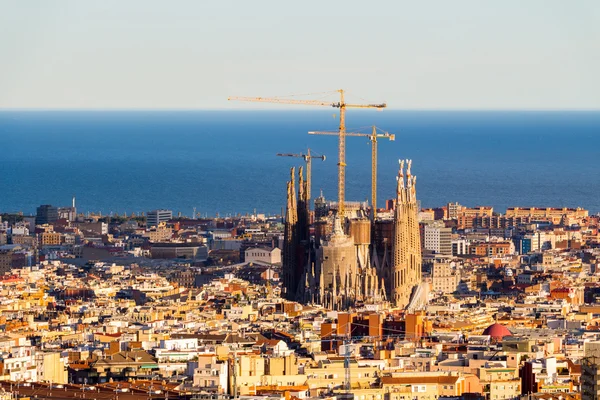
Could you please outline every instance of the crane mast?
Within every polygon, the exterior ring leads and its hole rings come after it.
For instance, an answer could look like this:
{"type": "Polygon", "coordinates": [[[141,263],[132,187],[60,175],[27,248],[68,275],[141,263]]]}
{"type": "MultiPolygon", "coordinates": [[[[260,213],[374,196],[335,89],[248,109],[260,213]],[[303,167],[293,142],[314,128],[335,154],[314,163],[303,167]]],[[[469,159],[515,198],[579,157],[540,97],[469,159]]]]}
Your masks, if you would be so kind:
{"type": "Polygon", "coordinates": [[[297,104],[302,105],[325,106],[339,108],[340,112],[339,118],[338,143],[338,217],[343,218],[345,214],[345,169],[346,165],[345,156],[346,133],[345,120],[345,113],[347,108],[369,108],[382,109],[388,106],[384,103],[378,104],[348,104],[345,102],[344,89],[337,90],[340,96],[340,102],[327,102],[316,100],[305,100],[278,98],[250,97],[238,97],[240,96],[229,97],[228,100],[246,101],[255,102],[264,102],[284,104],[297,104]]]}
{"type": "MultiPolygon", "coordinates": [[[[391,141],[395,140],[395,135],[387,132],[379,133],[378,134],[376,126],[372,126],[372,133],[349,132],[345,132],[344,136],[366,137],[370,140],[372,148],[371,160],[372,172],[371,176],[372,180],[371,196],[372,206],[372,215],[375,219],[377,206],[377,138],[385,138],[391,141]]],[[[320,135],[337,135],[340,133],[325,131],[310,131],[309,134],[320,135]]]]}
{"type": "Polygon", "coordinates": [[[340,89],[340,114],[338,152],[338,215],[342,222],[345,214],[345,169],[346,165],[345,158],[346,138],[345,117],[345,110],[346,108],[344,100],[344,91],[340,89]]]}
{"type": "Polygon", "coordinates": [[[376,216],[377,210],[377,136],[376,127],[374,126],[372,127],[371,144],[372,155],[371,157],[372,171],[371,175],[372,181],[371,195],[372,199],[372,217],[374,222],[376,216]]]}
{"type": "Polygon", "coordinates": [[[311,175],[312,159],[320,159],[325,162],[326,156],[324,155],[315,155],[311,154],[310,149],[308,149],[306,154],[300,153],[301,154],[287,153],[278,153],[277,156],[294,157],[303,158],[306,164],[307,188],[307,196],[310,208],[311,191],[312,179],[311,175]]]}

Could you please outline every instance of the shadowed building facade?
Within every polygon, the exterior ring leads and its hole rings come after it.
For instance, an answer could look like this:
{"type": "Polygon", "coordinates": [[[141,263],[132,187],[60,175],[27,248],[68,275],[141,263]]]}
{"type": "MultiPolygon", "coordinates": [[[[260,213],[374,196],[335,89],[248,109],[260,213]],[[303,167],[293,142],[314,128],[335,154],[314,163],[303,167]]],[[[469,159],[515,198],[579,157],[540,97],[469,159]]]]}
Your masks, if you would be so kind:
{"type": "Polygon", "coordinates": [[[297,264],[296,253],[298,245],[298,216],[295,189],[295,168],[291,168],[290,176],[290,180],[287,184],[287,199],[284,233],[283,263],[282,267],[283,283],[283,296],[289,300],[295,300],[298,280],[296,276],[297,264]]]}

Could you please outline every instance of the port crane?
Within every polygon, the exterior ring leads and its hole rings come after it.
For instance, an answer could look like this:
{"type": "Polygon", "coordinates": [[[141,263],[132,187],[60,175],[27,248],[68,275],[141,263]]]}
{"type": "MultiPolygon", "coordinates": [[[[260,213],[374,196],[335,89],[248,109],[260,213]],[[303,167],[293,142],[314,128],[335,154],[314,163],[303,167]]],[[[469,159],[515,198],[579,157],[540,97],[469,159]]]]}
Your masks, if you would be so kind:
{"type": "Polygon", "coordinates": [[[303,158],[306,164],[307,188],[307,194],[308,202],[310,205],[311,193],[311,173],[312,159],[320,159],[325,162],[326,156],[324,155],[317,155],[311,154],[310,147],[306,154],[300,153],[301,154],[287,153],[278,153],[277,156],[288,157],[294,157],[303,158]]]}
{"type": "MultiPolygon", "coordinates": [[[[377,206],[377,148],[378,138],[384,138],[394,142],[395,138],[395,135],[381,130],[374,126],[372,126],[372,133],[350,132],[346,132],[346,136],[363,137],[367,137],[371,143],[372,184],[371,194],[372,208],[372,215],[375,219],[377,206]]],[[[337,135],[337,132],[325,131],[309,131],[308,134],[319,135],[337,135]]]]}
{"type": "Polygon", "coordinates": [[[369,108],[382,109],[387,107],[386,103],[374,104],[350,104],[346,103],[344,95],[345,91],[341,89],[336,91],[340,96],[340,100],[336,102],[317,100],[307,100],[293,99],[278,97],[273,98],[259,97],[245,97],[233,96],[228,98],[228,100],[256,102],[263,102],[285,104],[310,105],[315,106],[324,106],[336,108],[340,110],[339,115],[338,148],[338,216],[343,219],[345,212],[345,169],[346,165],[345,158],[345,139],[346,135],[345,114],[347,108],[369,108]]]}

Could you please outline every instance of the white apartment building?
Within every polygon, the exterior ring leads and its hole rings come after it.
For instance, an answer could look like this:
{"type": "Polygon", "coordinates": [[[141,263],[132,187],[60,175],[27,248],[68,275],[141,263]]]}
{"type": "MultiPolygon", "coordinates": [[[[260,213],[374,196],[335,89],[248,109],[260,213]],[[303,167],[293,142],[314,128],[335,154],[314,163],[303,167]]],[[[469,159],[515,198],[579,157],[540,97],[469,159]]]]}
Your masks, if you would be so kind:
{"type": "Polygon", "coordinates": [[[172,219],[172,210],[160,209],[159,210],[155,210],[147,212],[147,227],[153,227],[151,226],[157,227],[160,222],[166,222],[172,219]]]}
{"type": "Polygon", "coordinates": [[[424,248],[428,250],[433,251],[437,254],[452,255],[452,228],[447,228],[443,225],[438,223],[426,224],[424,230],[424,248]]]}

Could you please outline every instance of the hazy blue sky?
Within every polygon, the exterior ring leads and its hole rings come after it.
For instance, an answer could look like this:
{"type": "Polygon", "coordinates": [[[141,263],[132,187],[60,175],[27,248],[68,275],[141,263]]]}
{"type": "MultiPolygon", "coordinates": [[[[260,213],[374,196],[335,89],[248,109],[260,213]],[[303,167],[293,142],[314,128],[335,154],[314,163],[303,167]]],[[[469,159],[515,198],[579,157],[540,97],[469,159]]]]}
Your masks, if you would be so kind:
{"type": "Polygon", "coordinates": [[[270,96],[347,89],[351,100],[387,101],[390,107],[407,109],[426,108],[600,108],[600,1],[524,0],[354,1],[230,1],[72,0],[40,1],[0,0],[0,108],[221,108],[248,107],[247,103],[227,103],[228,95],[270,96]]]}

